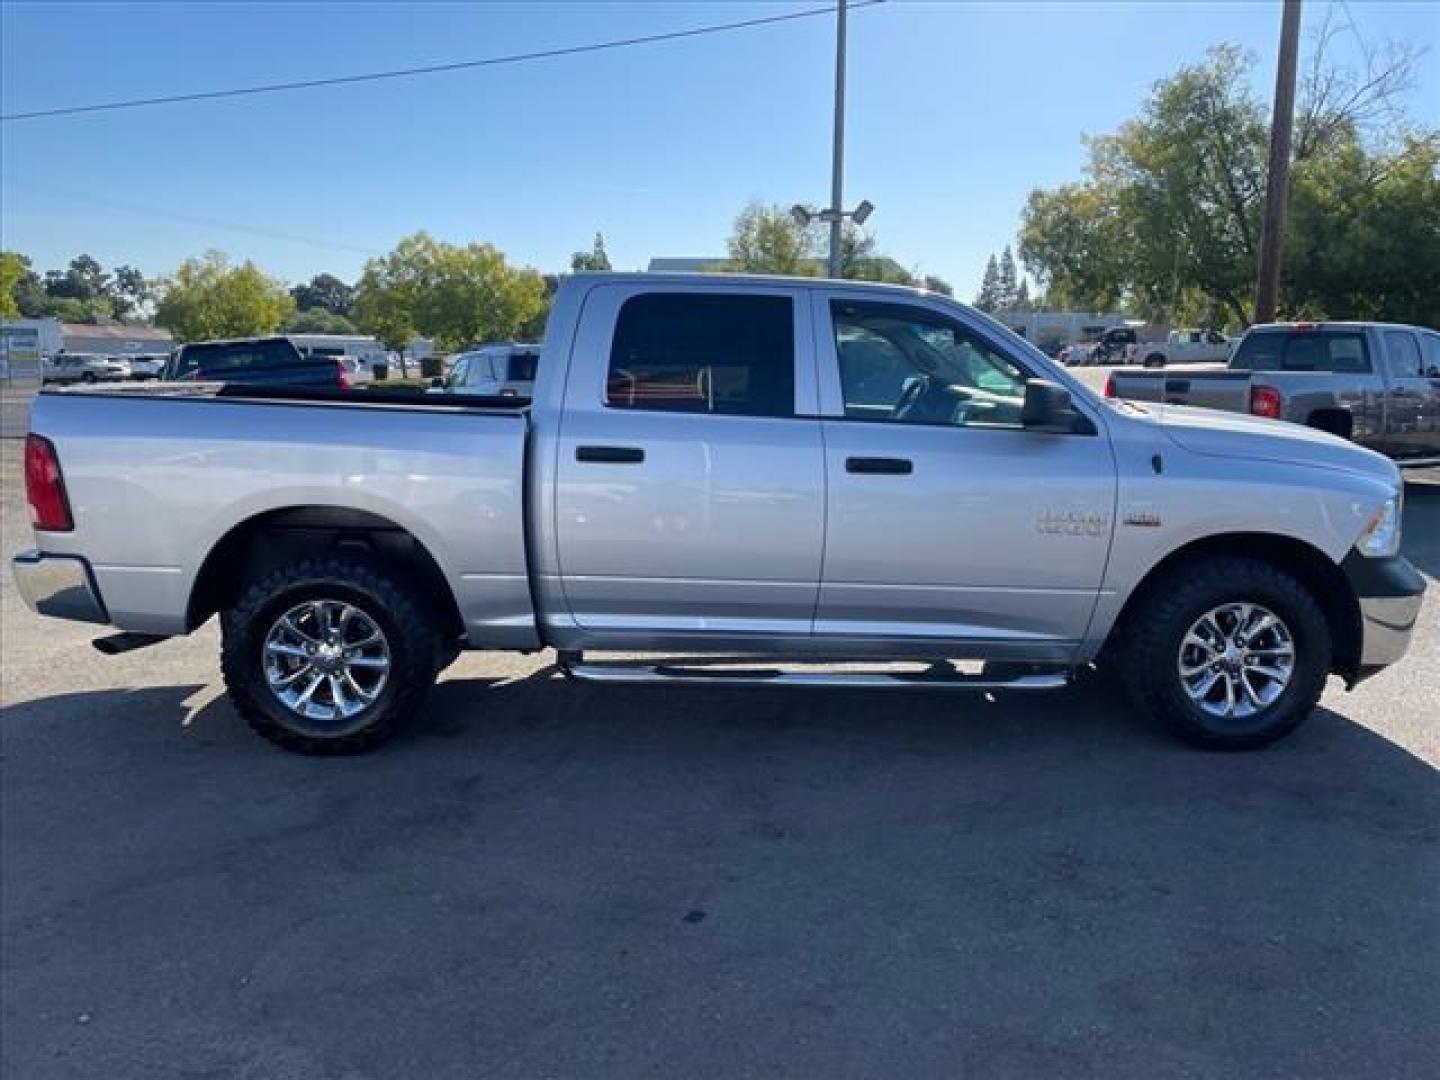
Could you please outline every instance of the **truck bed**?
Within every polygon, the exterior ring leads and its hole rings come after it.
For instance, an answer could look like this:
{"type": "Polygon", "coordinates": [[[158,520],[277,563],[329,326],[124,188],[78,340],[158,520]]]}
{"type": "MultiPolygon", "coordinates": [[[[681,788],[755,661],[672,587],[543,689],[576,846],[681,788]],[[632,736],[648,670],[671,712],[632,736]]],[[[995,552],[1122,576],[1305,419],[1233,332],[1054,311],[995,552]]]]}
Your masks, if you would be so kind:
{"type": "Polygon", "coordinates": [[[406,533],[423,547],[453,590],[466,631],[476,640],[525,648],[535,636],[526,571],[523,484],[528,418],[515,399],[468,399],[457,396],[163,384],[42,392],[32,406],[32,431],[55,442],[76,521],[74,531],[43,536],[45,550],[87,555],[112,622],[121,629],[168,635],[189,630],[192,586],[217,538],[266,515],[365,514],[406,533]]]}

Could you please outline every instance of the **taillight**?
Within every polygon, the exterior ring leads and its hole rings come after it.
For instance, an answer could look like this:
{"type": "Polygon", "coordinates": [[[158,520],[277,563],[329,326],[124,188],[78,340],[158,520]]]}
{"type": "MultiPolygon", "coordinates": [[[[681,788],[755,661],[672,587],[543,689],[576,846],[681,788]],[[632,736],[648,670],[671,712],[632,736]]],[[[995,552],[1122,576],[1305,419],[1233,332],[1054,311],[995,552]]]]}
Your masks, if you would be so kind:
{"type": "Polygon", "coordinates": [[[340,390],[348,390],[352,389],[352,381],[350,373],[343,361],[336,360],[336,364],[338,379],[338,385],[340,390]]]}
{"type": "Polygon", "coordinates": [[[64,532],[73,530],[73,522],[63,480],[53,444],[41,435],[29,434],[26,439],[24,455],[24,470],[27,498],[31,511],[32,524],[36,530],[51,532],[64,532]]]}
{"type": "Polygon", "coordinates": [[[1249,411],[1257,416],[1273,419],[1280,419],[1282,414],[1282,399],[1279,390],[1271,386],[1258,385],[1251,387],[1249,399],[1249,411]]]}
{"type": "Polygon", "coordinates": [[[1113,373],[1106,378],[1103,390],[1103,396],[1106,398],[1115,398],[1116,394],[1114,378],[1113,373]]]}

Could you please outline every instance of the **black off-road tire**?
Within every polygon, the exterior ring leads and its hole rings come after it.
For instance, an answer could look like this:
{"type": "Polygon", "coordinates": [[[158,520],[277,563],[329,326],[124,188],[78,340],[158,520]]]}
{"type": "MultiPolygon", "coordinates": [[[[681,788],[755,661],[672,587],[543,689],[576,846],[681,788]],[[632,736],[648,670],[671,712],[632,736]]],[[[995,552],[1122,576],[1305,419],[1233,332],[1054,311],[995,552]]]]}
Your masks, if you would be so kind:
{"type": "Polygon", "coordinates": [[[363,554],[337,553],[312,557],[272,572],[252,584],[233,607],[221,613],[223,678],[234,706],[256,733],[285,749],[304,754],[333,756],[363,753],[385,742],[417,711],[436,678],[439,660],[446,652],[439,634],[440,623],[422,590],[382,562],[363,554]],[[262,658],[266,636],[280,615],[306,600],[339,599],[360,609],[383,630],[389,650],[391,668],[379,696],[351,719],[343,733],[331,735],[309,730],[269,687],[262,658]]]}
{"type": "Polygon", "coordinates": [[[1263,747],[1289,734],[1314,711],[1331,666],[1332,640],[1329,625],[1315,597],[1300,581],[1267,562],[1239,557],[1213,557],[1181,565],[1147,588],[1126,618],[1117,659],[1119,676],[1135,705],[1184,741],[1206,749],[1245,750],[1263,747]],[[1219,605],[1240,601],[1263,605],[1283,621],[1293,637],[1295,663],[1289,684],[1275,701],[1248,718],[1220,720],[1197,706],[1183,689],[1177,662],[1182,638],[1198,618],[1219,605]]]}

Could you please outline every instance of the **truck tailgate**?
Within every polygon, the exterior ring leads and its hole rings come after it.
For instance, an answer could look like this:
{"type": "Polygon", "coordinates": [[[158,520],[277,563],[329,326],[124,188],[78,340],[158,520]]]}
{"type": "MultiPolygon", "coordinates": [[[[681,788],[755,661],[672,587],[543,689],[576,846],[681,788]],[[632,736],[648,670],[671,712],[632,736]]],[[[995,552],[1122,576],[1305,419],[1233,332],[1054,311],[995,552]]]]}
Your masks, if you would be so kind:
{"type": "Polygon", "coordinates": [[[1141,369],[1118,369],[1111,374],[1107,395],[1131,400],[1160,402],[1236,412],[1248,412],[1251,373],[1207,365],[1194,367],[1177,367],[1158,372],[1141,369]]]}
{"type": "Polygon", "coordinates": [[[32,430],[54,442],[73,511],[74,531],[37,534],[38,546],[47,552],[79,554],[89,560],[112,622],[123,629],[163,634],[184,632],[191,587],[207,555],[232,528],[263,513],[303,507],[330,507],[373,514],[408,532],[429,552],[450,585],[472,640],[526,646],[534,639],[524,542],[523,475],[528,421],[523,412],[439,407],[419,398],[411,405],[285,401],[263,401],[161,393],[42,393],[32,407],[32,430]]]}

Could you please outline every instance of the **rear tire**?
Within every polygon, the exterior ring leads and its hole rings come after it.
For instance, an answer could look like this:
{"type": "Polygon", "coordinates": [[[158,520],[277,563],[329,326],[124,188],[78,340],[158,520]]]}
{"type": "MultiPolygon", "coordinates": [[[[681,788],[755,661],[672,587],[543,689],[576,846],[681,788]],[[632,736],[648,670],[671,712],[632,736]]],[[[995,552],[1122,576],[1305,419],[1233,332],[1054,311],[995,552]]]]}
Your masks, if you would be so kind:
{"type": "Polygon", "coordinates": [[[312,755],[346,755],[367,751],[389,739],[417,711],[437,676],[437,660],[443,653],[436,619],[422,592],[387,565],[366,555],[335,554],[314,557],[274,571],[250,586],[233,608],[222,613],[222,673],[234,705],[256,733],[288,750],[312,755]]]}
{"type": "Polygon", "coordinates": [[[1124,624],[1118,672],[1136,705],[1183,740],[1207,749],[1243,750],[1261,747],[1286,736],[1308,717],[1320,698],[1331,665],[1332,643],[1328,622],[1314,596],[1302,583],[1270,564],[1246,558],[1216,557],[1181,565],[1146,589],[1124,624]]]}

